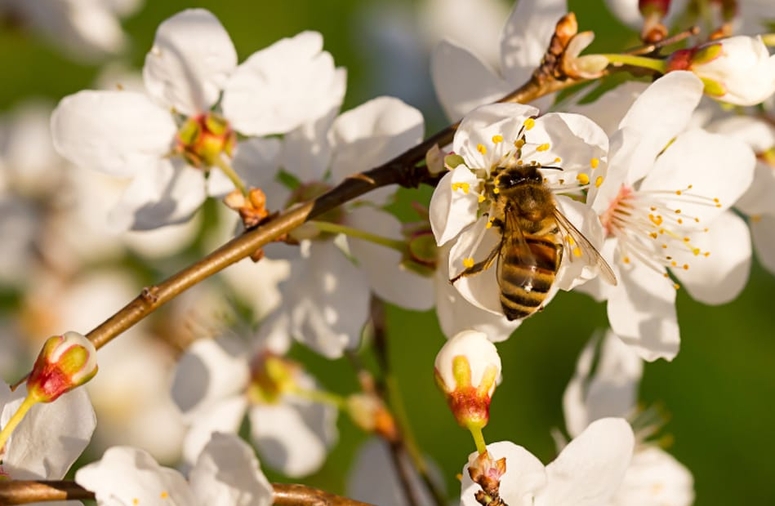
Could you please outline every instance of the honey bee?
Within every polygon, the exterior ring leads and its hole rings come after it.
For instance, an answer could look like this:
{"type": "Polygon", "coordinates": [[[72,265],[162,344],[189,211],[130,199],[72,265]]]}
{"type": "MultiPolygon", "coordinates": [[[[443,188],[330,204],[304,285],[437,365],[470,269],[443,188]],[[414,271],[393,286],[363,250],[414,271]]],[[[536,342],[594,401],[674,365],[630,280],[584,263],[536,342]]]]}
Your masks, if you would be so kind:
{"type": "Polygon", "coordinates": [[[485,186],[485,191],[494,201],[489,223],[501,230],[501,240],[485,259],[467,268],[449,281],[454,283],[462,277],[477,274],[491,267],[494,260],[498,257],[496,278],[500,289],[500,303],[504,314],[509,321],[527,318],[541,309],[560,267],[565,249],[570,250],[570,260],[582,259],[589,265],[597,267],[604,280],[615,286],[616,278],[611,268],[595,248],[558,208],[552,191],[545,182],[539,170],[540,166],[532,164],[515,165],[495,168],[490,180],[485,186]]]}

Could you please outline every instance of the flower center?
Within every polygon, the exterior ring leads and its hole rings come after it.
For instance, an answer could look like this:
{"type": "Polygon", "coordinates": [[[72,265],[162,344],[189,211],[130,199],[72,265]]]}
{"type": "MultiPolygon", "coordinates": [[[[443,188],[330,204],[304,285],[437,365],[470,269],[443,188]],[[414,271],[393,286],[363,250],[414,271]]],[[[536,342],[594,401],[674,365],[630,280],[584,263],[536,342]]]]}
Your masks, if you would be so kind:
{"type": "Polygon", "coordinates": [[[689,263],[680,263],[674,256],[677,252],[688,253],[695,257],[709,256],[710,252],[702,250],[692,243],[689,233],[709,230],[700,225],[701,218],[689,215],[674,205],[679,200],[687,203],[721,207],[719,200],[693,194],[691,184],[686,189],[671,191],[636,191],[629,187],[623,186],[602,215],[601,220],[607,236],[617,238],[623,264],[628,264],[635,258],[652,268],[662,273],[661,266],[689,270],[689,263]]]}
{"type": "Polygon", "coordinates": [[[183,157],[191,166],[207,170],[212,166],[218,165],[217,160],[223,152],[231,159],[236,143],[236,134],[226,119],[214,113],[206,113],[188,118],[181,126],[177,132],[174,151],[183,157]]]}
{"type": "Polygon", "coordinates": [[[274,404],[281,403],[282,394],[296,390],[295,376],[299,368],[298,364],[269,352],[258,355],[251,368],[251,381],[247,388],[248,399],[255,404],[274,404]]]}

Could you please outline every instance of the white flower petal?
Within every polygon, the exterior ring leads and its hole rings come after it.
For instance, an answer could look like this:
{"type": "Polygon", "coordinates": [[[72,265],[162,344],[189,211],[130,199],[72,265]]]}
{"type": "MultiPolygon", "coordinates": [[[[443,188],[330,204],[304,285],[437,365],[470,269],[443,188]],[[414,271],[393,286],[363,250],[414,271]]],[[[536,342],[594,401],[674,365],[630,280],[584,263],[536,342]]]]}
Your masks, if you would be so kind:
{"type": "Polygon", "coordinates": [[[504,27],[501,38],[501,65],[504,78],[515,88],[527,82],[530,78],[532,73],[539,65],[548,48],[549,44],[558,22],[568,12],[566,0],[519,0],[512,11],[504,27]]]}
{"type": "Polygon", "coordinates": [[[500,342],[508,339],[514,330],[521,324],[522,320],[509,321],[505,316],[481,309],[469,303],[449,281],[448,271],[445,266],[448,261],[449,247],[444,247],[439,253],[439,266],[435,274],[436,308],[438,320],[443,333],[449,339],[463,330],[472,329],[485,333],[492,342],[500,342]]]}
{"type": "Polygon", "coordinates": [[[192,423],[185,437],[183,444],[183,457],[186,464],[194,464],[198,457],[215,432],[237,433],[246,413],[248,402],[245,395],[239,394],[233,396],[221,398],[210,403],[208,409],[200,411],[197,417],[191,419],[192,423]]]}
{"type": "Polygon", "coordinates": [[[755,166],[755,157],[751,149],[739,140],[695,129],[687,131],[680,135],[658,159],[640,186],[639,191],[650,191],[661,190],[672,197],[664,199],[690,223],[696,218],[700,219],[697,226],[702,227],[709,226],[712,220],[735,203],[751,185],[755,166]],[[730,170],[734,170],[734,177],[730,177],[730,170]],[[691,196],[700,196],[699,200],[691,196]]]}
{"type": "MultiPolygon", "coordinates": [[[[488,219],[483,217],[461,233],[458,238],[451,246],[448,265],[450,278],[457,276],[465,269],[464,264],[472,259],[474,263],[482,261],[501,243],[501,234],[494,228],[487,228],[488,219]]],[[[466,300],[475,306],[501,316],[503,311],[500,301],[500,289],[497,278],[497,258],[489,268],[476,274],[462,277],[456,281],[454,286],[466,300]]]]}
{"type": "Polygon", "coordinates": [[[601,345],[598,338],[591,339],[582,352],[577,362],[576,370],[564,393],[563,406],[567,430],[571,437],[577,437],[594,420],[610,416],[628,417],[636,406],[637,392],[643,369],[642,359],[609,330],[605,335],[601,345]],[[600,345],[594,373],[592,369],[598,345],[600,345]]]}
{"type": "MultiPolygon", "coordinates": [[[[378,97],[342,114],[334,121],[330,132],[333,154],[330,167],[333,182],[337,183],[354,174],[379,166],[419,143],[423,136],[424,126],[422,114],[416,109],[395,98],[389,97],[378,97]]],[[[384,205],[395,192],[395,188],[390,187],[376,190],[368,193],[365,198],[377,205],[384,205]]]]}
{"type": "Polygon", "coordinates": [[[444,245],[457,236],[466,227],[474,222],[479,204],[479,196],[476,192],[479,182],[474,173],[465,166],[461,164],[442,177],[432,195],[429,207],[430,224],[438,246],[444,245]]]}
{"type": "Polygon", "coordinates": [[[437,96],[448,118],[452,121],[456,121],[480,105],[496,101],[512,91],[512,86],[498,76],[484,63],[465,49],[449,41],[441,41],[431,54],[431,73],[437,96]]]}
{"type": "MultiPolygon", "coordinates": [[[[532,506],[536,493],[544,487],[547,481],[546,467],[537,458],[524,448],[508,441],[501,441],[486,445],[492,459],[496,460],[506,458],[506,472],[502,478],[499,491],[500,495],[509,506],[532,506]]],[[[461,506],[479,506],[479,502],[475,500],[474,494],[482,488],[477,484],[473,483],[468,472],[469,467],[479,453],[475,452],[469,456],[469,463],[463,468],[461,483],[461,506]]]]}
{"type": "Polygon", "coordinates": [[[669,361],[675,357],[679,350],[680,338],[675,306],[676,291],[672,281],[661,272],[657,272],[639,262],[634,262],[626,269],[619,269],[618,284],[612,292],[607,305],[608,318],[613,332],[627,344],[633,347],[644,360],[653,361],[659,358],[663,358],[669,361]]]}
{"type": "Polygon", "coordinates": [[[646,447],[635,452],[621,486],[610,502],[610,506],[651,506],[658,505],[681,506],[689,506],[694,503],[695,498],[692,474],[679,462],[669,454],[657,447],[646,447]]]}
{"type": "Polygon", "coordinates": [[[210,410],[211,404],[229,396],[237,394],[243,391],[250,378],[250,373],[246,357],[240,342],[224,339],[219,340],[207,339],[199,339],[192,343],[179,360],[173,380],[171,394],[174,401],[183,414],[193,421],[200,415],[210,410]]]}
{"type": "Polygon", "coordinates": [[[333,58],[328,52],[322,50],[323,38],[318,32],[305,31],[292,38],[283,39],[252,55],[238,67],[225,86],[222,104],[224,114],[232,123],[235,129],[246,135],[260,136],[276,133],[286,133],[308,122],[314,121],[341,107],[346,85],[346,75],[344,69],[335,69],[333,58]]]}
{"type": "Polygon", "coordinates": [[[178,112],[190,116],[207,111],[218,99],[225,82],[237,66],[237,54],[229,35],[215,16],[205,9],[187,9],[165,20],[157,30],[153,46],[146,56],[143,73],[146,88],[153,99],[161,106],[174,108],[178,112]]]}
{"type": "Polygon", "coordinates": [[[581,171],[589,173],[593,159],[596,166],[599,161],[606,161],[609,148],[608,136],[596,123],[582,115],[569,113],[549,113],[538,118],[535,127],[526,134],[526,138],[530,143],[539,144],[549,144],[548,149],[541,154],[546,159],[540,160],[543,165],[558,165],[562,167],[564,172],[581,171]],[[559,157],[561,161],[554,161],[559,157]]]}
{"type": "Polygon", "coordinates": [[[329,450],[339,437],[336,428],[337,411],[334,407],[295,398],[285,398],[281,404],[260,404],[249,408],[249,416],[251,423],[251,438],[267,465],[276,469],[288,476],[296,478],[306,476],[316,471],[323,465],[329,450]]]}
{"type": "Polygon", "coordinates": [[[568,107],[568,111],[586,116],[597,124],[610,136],[614,134],[625,115],[635,101],[648,87],[648,83],[636,81],[628,81],[608,91],[591,103],[575,104],[568,107]]]}
{"type": "Polygon", "coordinates": [[[468,167],[472,169],[484,169],[489,172],[493,165],[501,162],[505,155],[514,151],[513,144],[523,130],[525,123],[527,119],[538,115],[539,111],[534,107],[521,104],[510,103],[504,104],[499,103],[482,106],[473,111],[462,120],[453,140],[453,151],[464,159],[468,167]],[[504,142],[494,143],[495,136],[500,136],[504,142]]]}
{"type": "Polygon", "coordinates": [[[197,499],[197,504],[204,504],[216,506],[270,506],[273,501],[273,488],[260,469],[258,460],[255,455],[253,449],[236,435],[215,433],[203,450],[189,476],[191,488],[197,499]]]}
{"type": "MultiPolygon", "coordinates": [[[[434,301],[433,282],[432,278],[413,271],[400,264],[404,255],[400,251],[368,241],[349,236],[350,252],[363,270],[374,293],[386,301],[407,309],[426,311],[433,307],[434,301]]],[[[360,206],[349,212],[346,218],[348,225],[379,236],[397,240],[403,240],[400,223],[395,217],[388,213],[369,206],[360,206]]]]}
{"type": "Polygon", "coordinates": [[[722,134],[736,138],[743,141],[753,149],[757,153],[761,153],[775,146],[775,127],[764,120],[759,118],[748,116],[729,116],[713,122],[705,128],[710,132],[722,134]]]}
{"type": "Polygon", "coordinates": [[[753,181],[748,189],[735,204],[735,208],[750,216],[756,216],[766,214],[771,215],[775,215],[775,201],[772,197],[775,193],[775,170],[765,163],[757,162],[754,172],[753,181]]]}
{"type": "MultiPolygon", "coordinates": [[[[406,506],[410,504],[407,499],[398,476],[386,442],[373,436],[363,444],[358,451],[347,478],[347,497],[357,500],[377,505],[406,506]]],[[[406,453],[402,453],[399,457],[403,459],[408,469],[412,470],[409,476],[409,482],[420,505],[430,505],[434,502],[430,493],[418,474],[414,470],[406,453]]],[[[433,478],[441,475],[431,461],[429,473],[433,478]]]]}
{"type": "Polygon", "coordinates": [[[143,171],[137,173],[122,195],[120,200],[109,214],[108,221],[115,230],[148,230],[167,225],[186,222],[202,204],[206,198],[206,192],[204,176],[200,170],[183,164],[180,160],[159,159],[149,162],[143,171]]]}
{"type": "Polygon", "coordinates": [[[83,91],[63,98],[52,114],[51,127],[54,146],[61,155],[77,165],[119,176],[126,176],[147,170],[149,165],[154,165],[156,160],[168,154],[171,150],[176,130],[175,124],[170,114],[152,103],[145,95],[126,91],[83,91]]]}
{"type": "Polygon", "coordinates": [[[607,503],[618,489],[632,458],[635,440],[631,427],[623,418],[605,418],[594,422],[580,435],[569,443],[555,460],[546,467],[547,477],[547,486],[536,499],[535,506],[596,506],[607,503]]]}
{"type": "Polygon", "coordinates": [[[703,84],[696,76],[688,72],[671,72],[650,85],[634,103],[620,123],[619,128],[631,128],[638,133],[639,142],[637,155],[631,160],[635,165],[631,166],[629,181],[634,182],[646,175],[657,156],[673,138],[679,134],[688,126],[692,115],[702,96],[703,84]]]}
{"type": "Polygon", "coordinates": [[[753,243],[758,259],[764,267],[775,274],[775,216],[765,215],[750,221],[751,232],[753,243]]]}
{"type": "Polygon", "coordinates": [[[339,358],[346,349],[353,349],[359,344],[361,330],[368,317],[369,299],[369,288],[365,276],[343,253],[332,241],[312,242],[309,253],[309,258],[293,262],[289,279],[282,284],[283,310],[291,314],[291,333],[298,340],[315,351],[329,358],[339,358]]]}
{"type": "MultiPolygon", "coordinates": [[[[79,388],[65,394],[52,403],[34,405],[14,431],[7,445],[2,464],[3,470],[15,479],[62,479],[70,467],[81,454],[90,441],[96,425],[96,417],[87,393],[85,389],[79,388]]],[[[0,425],[5,426],[11,416],[18,409],[27,391],[23,385],[13,393],[16,400],[6,405],[2,412],[2,419],[0,425]]]]}
{"type": "Polygon", "coordinates": [[[76,472],[75,481],[83,487],[95,493],[98,505],[158,504],[161,497],[168,496],[168,501],[172,504],[197,504],[195,497],[185,479],[178,471],[160,466],[148,453],[143,450],[127,447],[113,447],[106,451],[101,460],[83,467],[76,472]]]}
{"type": "Polygon", "coordinates": [[[707,233],[699,232],[691,235],[691,245],[711,254],[706,257],[702,254],[695,256],[687,250],[675,258],[679,265],[688,265],[688,269],[674,268],[673,273],[694,299],[706,304],[718,305],[732,301],[740,294],[747,284],[751,263],[751,240],[749,230],[745,221],[729,210],[714,220],[707,233]]]}

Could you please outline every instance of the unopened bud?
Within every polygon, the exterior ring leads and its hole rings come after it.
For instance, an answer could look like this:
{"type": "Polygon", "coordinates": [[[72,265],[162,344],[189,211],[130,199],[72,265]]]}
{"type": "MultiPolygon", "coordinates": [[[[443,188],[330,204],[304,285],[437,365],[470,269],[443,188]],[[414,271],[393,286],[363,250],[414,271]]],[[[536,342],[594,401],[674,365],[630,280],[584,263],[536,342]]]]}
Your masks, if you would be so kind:
{"type": "Polygon", "coordinates": [[[581,52],[589,46],[594,39],[594,33],[590,31],[585,31],[574,36],[570,41],[562,57],[561,66],[563,73],[567,76],[573,78],[592,79],[600,77],[608,66],[609,62],[605,56],[599,55],[591,55],[579,56],[581,52]]]}
{"type": "Polygon", "coordinates": [[[458,423],[465,428],[482,428],[488,423],[490,402],[501,373],[501,360],[494,345],[489,341],[484,333],[472,330],[461,332],[448,341],[439,352],[435,361],[435,372],[437,383],[446,395],[448,404],[458,423]]]}
{"type": "Polygon", "coordinates": [[[664,18],[667,14],[670,8],[671,0],[639,0],[638,7],[643,17],[646,17],[654,15],[658,15],[660,18],[664,18]]]}
{"type": "Polygon", "coordinates": [[[27,380],[27,388],[29,396],[39,402],[52,402],[63,394],[87,382],[96,374],[98,369],[96,356],[97,352],[93,344],[84,336],[75,332],[67,332],[60,336],[52,336],[44,344],[37,358],[32,371],[27,380]]]}
{"type": "Polygon", "coordinates": [[[397,427],[394,419],[392,415],[380,399],[373,395],[367,394],[355,394],[347,397],[347,411],[354,423],[363,430],[370,433],[375,433],[389,441],[395,441],[397,438],[397,427]]]}
{"type": "Polygon", "coordinates": [[[717,100],[737,105],[747,106],[759,104],[775,93],[775,55],[771,56],[766,46],[759,37],[736,36],[707,43],[692,49],[676,51],[668,60],[668,71],[683,70],[690,70],[704,82],[704,93],[717,100]]]}

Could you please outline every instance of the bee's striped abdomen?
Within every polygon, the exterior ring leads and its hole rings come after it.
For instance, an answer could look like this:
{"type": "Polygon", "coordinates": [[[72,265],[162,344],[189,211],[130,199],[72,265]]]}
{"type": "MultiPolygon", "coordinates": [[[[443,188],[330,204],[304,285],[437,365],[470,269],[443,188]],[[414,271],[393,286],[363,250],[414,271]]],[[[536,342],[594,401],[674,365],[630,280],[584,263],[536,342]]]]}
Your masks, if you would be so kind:
{"type": "Polygon", "coordinates": [[[555,278],[559,263],[556,243],[551,236],[541,236],[525,235],[525,242],[535,260],[535,265],[525,265],[524,255],[514,248],[505,248],[501,251],[499,279],[501,292],[500,297],[501,306],[508,320],[514,320],[528,317],[537,311],[545,300],[555,278]]]}

